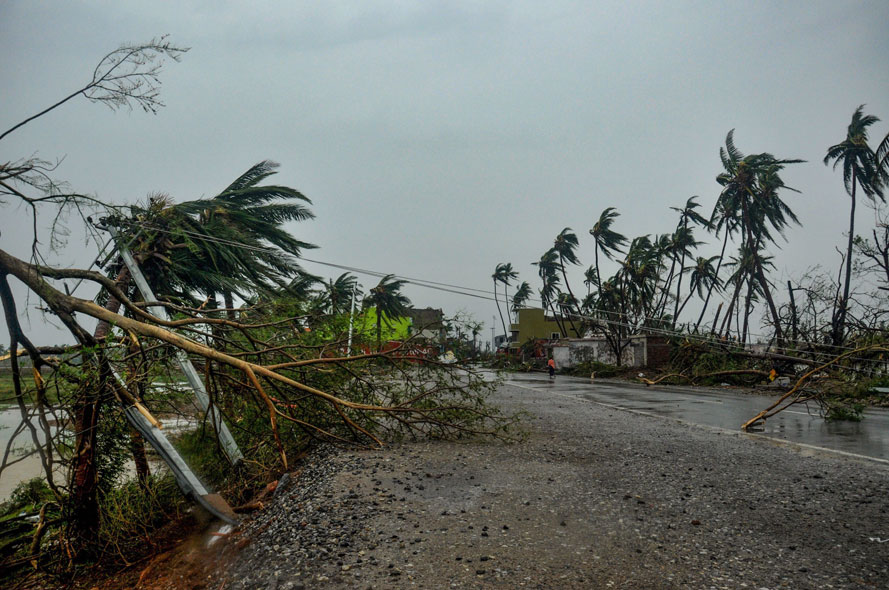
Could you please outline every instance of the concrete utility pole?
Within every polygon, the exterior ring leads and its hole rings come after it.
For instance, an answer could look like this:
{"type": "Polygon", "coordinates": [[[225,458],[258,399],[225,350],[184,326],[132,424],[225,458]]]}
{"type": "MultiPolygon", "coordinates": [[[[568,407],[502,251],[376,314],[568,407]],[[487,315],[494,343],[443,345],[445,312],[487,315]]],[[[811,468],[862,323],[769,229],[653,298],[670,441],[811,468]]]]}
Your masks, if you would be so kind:
{"type": "MultiPolygon", "coordinates": [[[[221,447],[230,463],[234,465],[238,463],[243,459],[243,455],[221,416],[211,404],[203,382],[187,355],[184,351],[177,349],[176,360],[185,376],[201,408],[207,412],[219,438],[221,447]]],[[[112,227],[106,227],[117,244],[119,252],[133,279],[143,299],[147,302],[157,300],[139,266],[124,242],[120,237],[116,228],[112,227]]],[[[164,307],[152,306],[148,309],[154,316],[167,321],[169,317],[164,307]]]]}
{"type": "MultiPolygon", "coordinates": [[[[209,492],[161,430],[160,425],[156,420],[149,420],[149,414],[139,405],[134,404],[130,405],[125,405],[124,411],[127,419],[130,423],[155,450],[170,469],[180,489],[216,517],[232,525],[238,525],[237,517],[226,501],[218,494],[209,492]]],[[[115,379],[121,387],[125,386],[124,380],[116,371],[112,371],[115,379]]]]}
{"type": "Polygon", "coordinates": [[[351,356],[352,347],[353,327],[353,323],[355,307],[355,294],[357,285],[353,287],[351,302],[350,316],[349,325],[348,335],[347,356],[351,356]]]}

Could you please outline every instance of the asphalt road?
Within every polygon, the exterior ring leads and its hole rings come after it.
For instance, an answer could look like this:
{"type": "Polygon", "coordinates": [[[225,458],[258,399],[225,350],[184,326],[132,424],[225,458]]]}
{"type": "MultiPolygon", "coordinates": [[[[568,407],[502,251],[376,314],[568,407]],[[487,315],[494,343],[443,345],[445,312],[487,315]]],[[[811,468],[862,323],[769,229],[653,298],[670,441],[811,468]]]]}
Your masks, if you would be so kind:
{"type": "MultiPolygon", "coordinates": [[[[506,382],[517,387],[563,396],[571,396],[613,408],[672,418],[689,423],[736,431],[749,419],[778,399],[780,392],[770,395],[753,395],[729,389],[698,388],[674,386],[646,386],[623,382],[603,381],[560,376],[551,382],[545,374],[506,374],[506,382]]],[[[820,449],[864,457],[889,464],[889,409],[867,409],[861,422],[841,421],[826,421],[819,415],[817,406],[798,405],[782,412],[768,420],[751,434],[809,446],[816,450],[820,449]]]]}

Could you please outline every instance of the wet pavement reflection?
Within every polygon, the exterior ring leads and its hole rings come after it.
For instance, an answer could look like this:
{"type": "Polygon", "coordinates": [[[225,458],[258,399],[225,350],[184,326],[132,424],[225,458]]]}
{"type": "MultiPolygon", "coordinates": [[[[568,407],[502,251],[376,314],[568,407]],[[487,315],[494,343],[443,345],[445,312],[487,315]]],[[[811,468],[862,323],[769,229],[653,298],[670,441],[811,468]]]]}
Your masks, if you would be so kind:
{"type": "MultiPolygon", "coordinates": [[[[677,386],[646,386],[629,383],[605,382],[562,376],[551,382],[546,374],[507,374],[506,383],[562,395],[570,395],[617,408],[639,411],[674,418],[693,423],[739,431],[741,425],[780,397],[780,390],[771,395],[747,394],[729,390],[708,389],[702,390],[677,386]]],[[[794,406],[769,419],[751,432],[769,437],[863,456],[889,462],[889,409],[867,409],[861,422],[839,421],[826,421],[819,415],[817,404],[794,406]]]]}

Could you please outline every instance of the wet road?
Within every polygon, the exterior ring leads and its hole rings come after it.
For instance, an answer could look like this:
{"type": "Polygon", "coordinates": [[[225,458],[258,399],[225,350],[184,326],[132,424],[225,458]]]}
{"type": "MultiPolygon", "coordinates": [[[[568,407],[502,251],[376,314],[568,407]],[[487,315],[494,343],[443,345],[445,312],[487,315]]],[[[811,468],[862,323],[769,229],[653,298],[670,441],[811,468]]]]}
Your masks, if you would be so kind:
{"type": "MultiPolygon", "coordinates": [[[[672,386],[657,386],[647,387],[630,383],[596,382],[585,379],[560,376],[552,383],[545,374],[506,374],[506,384],[580,398],[611,407],[678,419],[686,422],[740,432],[740,425],[777,400],[780,395],[754,395],[738,393],[731,390],[702,390],[672,386]]],[[[857,455],[889,464],[889,409],[870,409],[865,411],[865,418],[860,422],[841,421],[827,422],[820,417],[816,406],[812,404],[808,413],[805,405],[798,405],[782,412],[757,427],[755,434],[818,448],[857,455]]]]}

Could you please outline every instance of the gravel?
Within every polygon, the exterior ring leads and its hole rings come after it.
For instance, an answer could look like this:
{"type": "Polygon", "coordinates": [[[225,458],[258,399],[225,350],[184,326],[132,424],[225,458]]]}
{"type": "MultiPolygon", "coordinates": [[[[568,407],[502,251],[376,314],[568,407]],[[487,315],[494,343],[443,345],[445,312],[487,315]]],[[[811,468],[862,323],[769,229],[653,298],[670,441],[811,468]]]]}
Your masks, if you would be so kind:
{"type": "Polygon", "coordinates": [[[205,587],[214,589],[455,588],[739,588],[764,589],[889,588],[889,542],[889,517],[885,500],[889,471],[885,465],[780,444],[764,439],[610,409],[592,403],[504,385],[493,398],[507,411],[528,410],[528,440],[510,446],[494,441],[404,443],[370,451],[320,450],[301,472],[229,540],[218,569],[205,587]]]}

